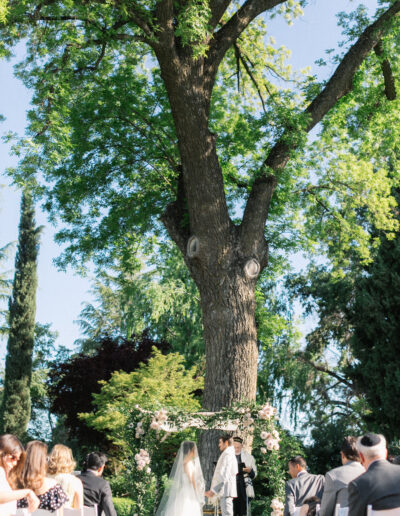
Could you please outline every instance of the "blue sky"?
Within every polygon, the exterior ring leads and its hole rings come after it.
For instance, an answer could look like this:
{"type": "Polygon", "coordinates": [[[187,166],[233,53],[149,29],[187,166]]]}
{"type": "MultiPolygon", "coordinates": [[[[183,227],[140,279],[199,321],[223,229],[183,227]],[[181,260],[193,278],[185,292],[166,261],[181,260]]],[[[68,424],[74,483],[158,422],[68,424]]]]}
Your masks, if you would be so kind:
{"type": "MultiPolygon", "coordinates": [[[[37,321],[43,323],[51,323],[53,329],[59,333],[58,344],[72,348],[74,340],[80,336],[79,326],[74,322],[78,318],[83,302],[91,300],[89,279],[80,277],[70,270],[65,273],[57,270],[51,261],[60,254],[60,248],[53,242],[54,230],[47,221],[46,216],[38,208],[36,220],[38,225],[43,225],[38,270],[39,286],[37,296],[37,321]]],[[[325,57],[324,50],[337,47],[337,43],[340,39],[340,33],[337,28],[335,14],[340,11],[349,11],[357,6],[359,2],[348,0],[311,0],[305,11],[305,16],[295,21],[294,25],[289,27],[284,21],[276,19],[269,24],[271,32],[278,44],[282,44],[292,50],[291,62],[296,70],[311,65],[314,74],[321,72],[313,63],[317,58],[325,57]]],[[[26,112],[29,108],[30,94],[18,80],[13,77],[13,68],[16,59],[10,61],[0,60],[0,114],[6,117],[6,121],[0,124],[0,135],[11,130],[23,135],[26,120],[26,112]]],[[[19,216],[20,193],[10,186],[10,181],[3,174],[4,169],[15,164],[15,159],[9,155],[9,146],[0,142],[0,213],[0,247],[17,239],[19,216]]],[[[377,0],[366,0],[362,2],[373,12],[377,5],[377,0]]],[[[6,342],[0,342],[0,359],[4,356],[6,342]]],[[[16,51],[17,56],[23,56],[24,49],[21,45],[16,51]]],[[[330,74],[335,68],[327,66],[324,73],[330,74]]],[[[10,269],[15,258],[10,258],[10,269]]]]}

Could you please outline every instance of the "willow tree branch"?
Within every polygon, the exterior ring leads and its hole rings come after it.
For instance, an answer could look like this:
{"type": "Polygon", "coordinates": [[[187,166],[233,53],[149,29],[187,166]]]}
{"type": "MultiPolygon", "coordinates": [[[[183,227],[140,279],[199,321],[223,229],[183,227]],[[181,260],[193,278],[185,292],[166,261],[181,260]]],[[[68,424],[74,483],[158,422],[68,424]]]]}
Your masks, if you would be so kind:
{"type": "MultiPolygon", "coordinates": [[[[364,60],[382,37],[389,24],[400,11],[400,1],[395,1],[374,23],[367,27],[358,39],[351,47],[345,55],[332,76],[323,89],[303,112],[309,118],[304,130],[308,132],[312,130],[337,103],[345,95],[352,89],[354,76],[364,60]]],[[[289,160],[291,152],[297,148],[294,137],[296,131],[292,128],[287,128],[281,137],[271,149],[261,168],[260,176],[254,183],[245,207],[242,224],[245,231],[252,231],[254,235],[260,236],[264,234],[265,225],[268,215],[269,206],[271,199],[270,177],[284,168],[289,160]]]]}

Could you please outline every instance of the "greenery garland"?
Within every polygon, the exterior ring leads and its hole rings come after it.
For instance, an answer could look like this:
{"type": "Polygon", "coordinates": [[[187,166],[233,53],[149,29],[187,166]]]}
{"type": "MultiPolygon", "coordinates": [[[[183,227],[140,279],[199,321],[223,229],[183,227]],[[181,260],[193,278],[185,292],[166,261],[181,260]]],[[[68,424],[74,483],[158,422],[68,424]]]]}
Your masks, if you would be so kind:
{"type": "Polygon", "coordinates": [[[133,487],[137,514],[143,515],[152,514],[159,501],[166,480],[165,461],[165,450],[172,458],[180,440],[195,438],[195,430],[220,430],[234,432],[240,436],[253,435],[253,450],[257,449],[262,455],[262,460],[268,471],[268,476],[274,479],[274,493],[269,502],[272,516],[283,516],[284,481],[282,473],[282,460],[286,460],[279,454],[281,437],[284,433],[280,432],[277,411],[268,401],[265,405],[241,404],[215,412],[191,412],[176,408],[162,408],[152,411],[143,409],[137,405],[128,413],[127,437],[133,461],[126,465],[130,483],[133,487]]]}

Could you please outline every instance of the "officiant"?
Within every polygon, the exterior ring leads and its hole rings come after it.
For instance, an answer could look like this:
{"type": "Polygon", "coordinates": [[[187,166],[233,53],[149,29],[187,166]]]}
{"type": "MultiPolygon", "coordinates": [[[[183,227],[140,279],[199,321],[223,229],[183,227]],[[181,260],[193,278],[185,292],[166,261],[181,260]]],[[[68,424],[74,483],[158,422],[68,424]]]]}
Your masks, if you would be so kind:
{"type": "Polygon", "coordinates": [[[257,473],[256,463],[254,457],[249,453],[243,449],[243,439],[239,437],[234,437],[234,444],[236,459],[238,463],[238,473],[236,478],[237,488],[237,498],[233,499],[234,511],[234,516],[247,516],[250,502],[255,496],[253,485],[253,480],[257,473]]]}

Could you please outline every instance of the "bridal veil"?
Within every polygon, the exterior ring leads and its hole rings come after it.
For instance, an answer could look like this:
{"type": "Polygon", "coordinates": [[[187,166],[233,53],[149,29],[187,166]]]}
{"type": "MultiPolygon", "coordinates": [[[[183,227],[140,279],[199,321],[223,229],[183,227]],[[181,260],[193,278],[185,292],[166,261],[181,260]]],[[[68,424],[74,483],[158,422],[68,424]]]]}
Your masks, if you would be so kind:
{"type": "Polygon", "coordinates": [[[202,507],[204,503],[204,497],[205,485],[199,458],[196,444],[191,440],[182,442],[166,485],[164,493],[155,516],[196,516],[202,514],[202,507]]]}

